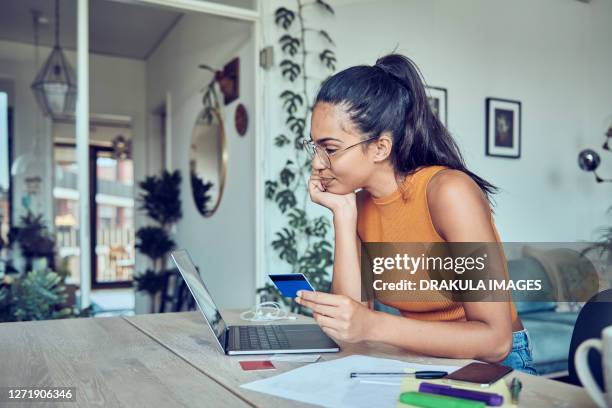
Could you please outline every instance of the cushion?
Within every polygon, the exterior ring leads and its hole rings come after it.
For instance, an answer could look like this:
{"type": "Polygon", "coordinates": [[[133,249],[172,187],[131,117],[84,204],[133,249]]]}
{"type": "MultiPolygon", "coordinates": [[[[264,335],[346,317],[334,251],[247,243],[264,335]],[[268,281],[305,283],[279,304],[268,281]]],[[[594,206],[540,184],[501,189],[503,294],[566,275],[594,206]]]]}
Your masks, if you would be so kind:
{"type": "Polygon", "coordinates": [[[541,312],[536,312],[528,314],[523,316],[525,319],[541,321],[545,321],[555,323],[565,324],[573,327],[576,323],[578,312],[566,312],[546,311],[541,312]]]}
{"type": "Polygon", "coordinates": [[[508,269],[510,277],[513,281],[524,279],[539,279],[542,281],[543,291],[534,292],[524,291],[519,292],[513,291],[513,297],[517,311],[520,314],[543,311],[550,311],[555,309],[556,305],[555,301],[542,301],[536,299],[542,299],[542,293],[546,293],[545,299],[555,299],[554,291],[547,274],[542,265],[534,257],[525,257],[517,259],[508,260],[508,269]]]}

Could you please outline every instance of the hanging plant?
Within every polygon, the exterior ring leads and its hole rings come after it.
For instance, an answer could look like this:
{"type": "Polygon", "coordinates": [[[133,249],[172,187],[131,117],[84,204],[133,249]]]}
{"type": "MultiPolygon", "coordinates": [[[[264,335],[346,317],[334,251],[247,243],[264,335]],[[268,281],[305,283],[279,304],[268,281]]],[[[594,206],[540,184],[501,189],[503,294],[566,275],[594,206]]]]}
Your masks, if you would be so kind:
{"type": "MultiPolygon", "coordinates": [[[[279,258],[290,266],[293,273],[304,273],[317,291],[328,291],[331,283],[329,269],[333,264],[333,246],[328,236],[331,224],[326,216],[312,217],[305,211],[309,200],[307,185],[310,176],[311,162],[303,147],[302,143],[305,137],[308,117],[313,108],[309,91],[315,77],[309,74],[311,69],[317,65],[329,72],[335,71],[336,58],[335,52],[330,48],[335,46],[330,36],[326,31],[307,26],[303,11],[308,7],[315,7],[320,12],[327,15],[334,15],[333,7],[321,0],[307,3],[297,0],[297,9],[293,10],[285,7],[278,8],[275,12],[275,24],[284,31],[278,41],[284,56],[279,65],[282,75],[286,82],[286,88],[279,94],[279,100],[285,115],[286,132],[275,136],[274,146],[291,159],[287,159],[283,167],[275,178],[265,181],[265,199],[274,202],[284,217],[285,224],[274,234],[275,238],[270,244],[279,258]],[[316,51],[307,47],[307,43],[314,38],[322,39],[326,47],[316,51]]],[[[264,287],[257,290],[262,299],[280,301],[291,307],[291,311],[302,311],[301,307],[292,300],[281,296],[273,285],[267,283],[264,287]]]]}
{"type": "Polygon", "coordinates": [[[223,72],[215,69],[208,65],[204,64],[201,64],[197,67],[211,72],[214,74],[212,78],[206,86],[202,89],[203,95],[202,100],[202,104],[204,108],[202,114],[202,118],[205,119],[207,124],[212,124],[216,116],[220,118],[222,117],[222,111],[217,88],[223,79],[223,72]]]}

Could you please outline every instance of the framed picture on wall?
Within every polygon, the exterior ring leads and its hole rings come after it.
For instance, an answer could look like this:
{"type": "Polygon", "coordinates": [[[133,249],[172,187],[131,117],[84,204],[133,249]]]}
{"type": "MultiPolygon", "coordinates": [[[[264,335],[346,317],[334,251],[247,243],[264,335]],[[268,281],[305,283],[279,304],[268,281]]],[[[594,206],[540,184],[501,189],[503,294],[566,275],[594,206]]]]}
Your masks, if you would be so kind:
{"type": "Polygon", "coordinates": [[[486,138],[485,143],[487,156],[492,156],[510,158],[519,158],[521,153],[521,101],[516,101],[497,98],[487,98],[485,106],[486,126],[486,138]]]}
{"type": "Polygon", "coordinates": [[[434,113],[446,127],[447,125],[447,90],[444,88],[427,86],[426,89],[428,96],[429,105],[434,113]]]}

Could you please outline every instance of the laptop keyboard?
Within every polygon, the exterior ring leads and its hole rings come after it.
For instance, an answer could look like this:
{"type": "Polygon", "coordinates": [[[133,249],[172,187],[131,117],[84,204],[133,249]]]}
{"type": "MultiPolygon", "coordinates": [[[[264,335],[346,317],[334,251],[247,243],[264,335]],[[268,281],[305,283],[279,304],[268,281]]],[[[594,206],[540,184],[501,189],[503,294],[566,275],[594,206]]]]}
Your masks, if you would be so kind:
{"type": "Polygon", "coordinates": [[[238,329],[240,349],[243,350],[272,350],[285,349],[289,347],[289,342],[286,335],[279,325],[259,325],[257,326],[239,326],[238,329]]]}

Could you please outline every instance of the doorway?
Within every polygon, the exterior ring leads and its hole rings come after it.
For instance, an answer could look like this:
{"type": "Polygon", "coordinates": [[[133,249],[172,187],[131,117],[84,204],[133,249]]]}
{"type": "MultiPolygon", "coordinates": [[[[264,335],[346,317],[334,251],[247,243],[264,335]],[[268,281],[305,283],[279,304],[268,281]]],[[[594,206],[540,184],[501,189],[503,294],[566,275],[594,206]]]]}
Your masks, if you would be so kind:
{"type": "MultiPolygon", "coordinates": [[[[128,157],[119,157],[111,142],[100,140],[100,136],[108,138],[114,135],[124,137],[130,129],[109,125],[101,127],[93,127],[95,135],[89,148],[89,165],[90,195],[88,199],[90,211],[90,233],[88,238],[91,254],[91,281],[93,289],[127,287],[132,287],[135,259],[134,214],[134,168],[132,159],[128,157]]],[[[54,224],[59,256],[63,263],[63,267],[70,271],[70,279],[75,283],[80,283],[79,216],[79,194],[77,188],[76,146],[73,142],[65,141],[61,135],[73,126],[69,124],[55,124],[54,129],[54,182],[53,195],[55,211],[54,224]]]]}

